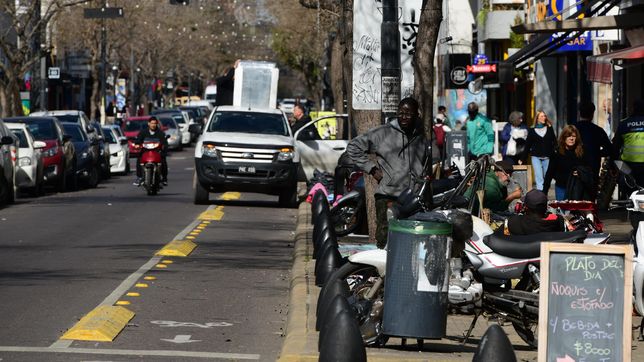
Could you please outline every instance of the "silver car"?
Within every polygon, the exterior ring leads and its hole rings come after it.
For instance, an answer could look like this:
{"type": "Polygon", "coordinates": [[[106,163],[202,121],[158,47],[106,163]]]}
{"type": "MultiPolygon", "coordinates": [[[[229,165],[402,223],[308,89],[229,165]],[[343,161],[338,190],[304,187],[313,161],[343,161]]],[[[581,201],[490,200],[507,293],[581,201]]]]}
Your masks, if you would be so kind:
{"type": "Polygon", "coordinates": [[[170,136],[167,140],[169,150],[175,150],[179,151],[183,149],[182,141],[182,136],[179,127],[176,122],[173,118],[171,114],[160,114],[156,115],[159,118],[162,128],[167,136],[170,136]]]}
{"type": "Polygon", "coordinates": [[[120,127],[116,125],[105,125],[103,128],[103,132],[105,136],[105,139],[109,146],[111,155],[110,160],[110,172],[113,174],[119,173],[127,175],[130,171],[130,164],[129,159],[130,155],[128,142],[120,127]]]}
{"type": "Polygon", "coordinates": [[[46,147],[46,143],[41,141],[35,140],[31,132],[26,124],[18,123],[6,123],[6,125],[19,140],[19,157],[17,161],[16,182],[16,186],[20,189],[28,192],[35,196],[44,194],[44,161],[42,155],[42,150],[46,147]]]}

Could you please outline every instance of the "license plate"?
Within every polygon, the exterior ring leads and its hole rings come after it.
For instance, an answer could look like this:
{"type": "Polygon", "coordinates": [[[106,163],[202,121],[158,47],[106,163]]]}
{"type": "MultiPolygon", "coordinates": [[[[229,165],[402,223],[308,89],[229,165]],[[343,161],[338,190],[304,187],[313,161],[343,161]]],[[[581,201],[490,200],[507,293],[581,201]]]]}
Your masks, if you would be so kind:
{"type": "Polygon", "coordinates": [[[239,166],[238,170],[240,174],[241,173],[246,173],[253,174],[256,172],[255,167],[251,166],[239,166]]]}

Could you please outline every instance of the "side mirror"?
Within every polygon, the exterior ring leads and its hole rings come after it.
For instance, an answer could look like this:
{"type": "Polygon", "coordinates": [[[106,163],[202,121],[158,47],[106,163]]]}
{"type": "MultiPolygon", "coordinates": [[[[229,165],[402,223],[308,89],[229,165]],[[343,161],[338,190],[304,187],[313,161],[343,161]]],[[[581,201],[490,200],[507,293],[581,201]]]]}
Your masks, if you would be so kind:
{"type": "Polygon", "coordinates": [[[119,142],[121,145],[125,145],[128,144],[128,141],[126,137],[119,137],[119,142]]]}
{"type": "Polygon", "coordinates": [[[14,139],[12,137],[8,136],[4,136],[0,139],[0,143],[3,145],[9,145],[14,143],[14,139]]]}
{"type": "Polygon", "coordinates": [[[46,143],[42,141],[34,141],[33,145],[34,149],[42,149],[46,147],[46,143]]]}
{"type": "Polygon", "coordinates": [[[188,129],[190,133],[201,134],[202,132],[202,126],[199,124],[190,124],[188,129]]]}

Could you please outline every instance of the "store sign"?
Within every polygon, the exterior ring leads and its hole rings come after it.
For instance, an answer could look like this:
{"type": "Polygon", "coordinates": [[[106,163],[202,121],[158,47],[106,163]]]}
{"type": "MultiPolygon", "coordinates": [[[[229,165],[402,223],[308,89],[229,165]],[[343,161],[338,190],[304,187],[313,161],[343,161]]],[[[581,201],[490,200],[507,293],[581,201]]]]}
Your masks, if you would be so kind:
{"type": "Polygon", "coordinates": [[[480,65],[476,64],[474,65],[468,65],[466,68],[467,73],[494,73],[498,70],[496,64],[484,64],[480,65]]]}
{"type": "MultiPolygon", "coordinates": [[[[552,21],[561,21],[579,11],[583,6],[585,2],[578,2],[574,0],[550,0],[550,4],[547,7],[547,18],[552,19],[552,21]]],[[[592,51],[593,47],[592,39],[588,31],[586,31],[578,37],[565,41],[564,45],[559,48],[557,52],[592,51]]],[[[551,41],[554,42],[558,41],[566,33],[554,33],[551,37],[551,41]]],[[[579,15],[579,19],[583,18],[583,15],[579,15]]],[[[577,35],[574,31],[571,35],[577,35]]]]}
{"type": "Polygon", "coordinates": [[[462,85],[466,83],[467,81],[467,77],[468,77],[466,68],[461,66],[456,66],[458,67],[453,68],[451,72],[450,73],[450,77],[452,82],[457,85],[462,85]]]}
{"type": "Polygon", "coordinates": [[[49,67],[48,70],[48,78],[51,79],[60,79],[60,68],[58,67],[49,67]]]}
{"type": "Polygon", "coordinates": [[[474,59],[473,64],[480,65],[488,64],[489,62],[488,57],[484,54],[477,54],[474,59]]]}

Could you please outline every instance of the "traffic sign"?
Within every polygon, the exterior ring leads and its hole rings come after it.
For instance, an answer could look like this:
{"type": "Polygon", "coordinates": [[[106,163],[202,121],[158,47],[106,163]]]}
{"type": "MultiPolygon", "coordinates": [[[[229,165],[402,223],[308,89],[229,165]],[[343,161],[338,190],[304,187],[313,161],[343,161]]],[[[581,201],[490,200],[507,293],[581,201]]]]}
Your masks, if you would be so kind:
{"type": "Polygon", "coordinates": [[[84,8],[84,18],[92,19],[101,18],[118,18],[124,16],[123,12],[123,8],[119,7],[103,7],[99,8],[84,8]]]}
{"type": "Polygon", "coordinates": [[[60,77],[60,68],[58,67],[49,67],[48,70],[48,78],[51,79],[59,79],[60,77]]]}

